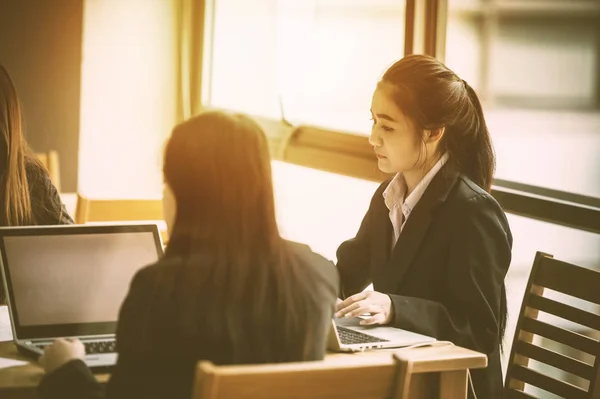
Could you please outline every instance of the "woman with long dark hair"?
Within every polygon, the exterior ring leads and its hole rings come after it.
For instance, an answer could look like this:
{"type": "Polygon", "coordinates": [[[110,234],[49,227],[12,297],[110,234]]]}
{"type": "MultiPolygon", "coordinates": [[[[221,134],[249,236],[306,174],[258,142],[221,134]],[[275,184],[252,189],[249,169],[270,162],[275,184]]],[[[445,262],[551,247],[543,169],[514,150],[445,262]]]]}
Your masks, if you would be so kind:
{"type": "Polygon", "coordinates": [[[337,296],[338,278],[333,264],[303,245],[285,241],[280,237],[276,223],[268,142],[261,128],[248,117],[218,112],[206,112],[176,127],[166,147],[164,162],[165,196],[165,214],[174,216],[167,222],[171,229],[170,241],[163,259],[137,273],[121,309],[117,331],[118,363],[105,392],[80,359],[84,353],[81,342],[60,340],[48,348],[40,361],[47,373],[39,388],[42,397],[71,398],[190,398],[196,361],[207,358],[217,364],[266,363],[317,360],[324,358],[326,341],[337,296]]]}
{"type": "Polygon", "coordinates": [[[491,139],[478,97],[472,87],[439,61],[429,56],[411,55],[395,63],[385,72],[373,95],[371,106],[373,125],[369,140],[377,157],[380,170],[395,175],[377,188],[356,237],[339,246],[337,256],[344,301],[337,305],[337,317],[355,317],[368,313],[372,315],[361,324],[387,324],[452,342],[488,354],[487,369],[471,371],[474,390],[479,398],[501,398],[503,388],[500,355],[507,315],[504,281],[511,259],[512,236],[505,214],[490,193],[495,162],[491,139]],[[362,291],[372,282],[374,291],[362,291]]]}
{"type": "MultiPolygon", "coordinates": [[[[72,224],[73,221],[64,208],[59,195],[50,178],[49,174],[31,150],[25,139],[21,108],[16,89],[6,69],[0,64],[0,226],[52,225],[59,224],[72,224]]],[[[0,304],[4,303],[4,290],[0,284],[0,304]]]]}

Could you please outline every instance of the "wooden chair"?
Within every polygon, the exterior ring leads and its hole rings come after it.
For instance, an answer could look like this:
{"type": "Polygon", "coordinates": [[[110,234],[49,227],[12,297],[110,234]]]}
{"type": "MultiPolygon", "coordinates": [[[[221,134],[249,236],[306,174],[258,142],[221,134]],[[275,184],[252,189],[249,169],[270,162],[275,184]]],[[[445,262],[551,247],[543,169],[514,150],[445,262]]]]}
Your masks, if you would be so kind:
{"type": "Polygon", "coordinates": [[[198,363],[192,399],[353,399],[386,399],[396,396],[390,396],[395,372],[394,362],[391,355],[374,359],[346,357],[343,362],[310,362],[258,365],[224,366],[216,366],[204,360],[198,363]]]}
{"type": "Polygon", "coordinates": [[[36,156],[47,170],[53,183],[59,192],[61,191],[60,176],[59,156],[57,151],[52,150],[47,152],[41,153],[36,153],[36,156]]]}
{"type": "Polygon", "coordinates": [[[467,399],[467,370],[473,368],[483,368],[487,366],[487,355],[449,344],[448,346],[430,346],[421,348],[401,349],[395,352],[377,352],[365,353],[364,356],[344,354],[330,355],[322,362],[312,362],[262,365],[227,366],[216,366],[209,362],[203,361],[198,363],[192,399],[341,399],[397,399],[422,398],[467,399]]]}
{"type": "Polygon", "coordinates": [[[600,272],[553,259],[551,255],[537,252],[523,300],[509,361],[505,384],[506,398],[531,398],[535,397],[523,392],[526,384],[562,397],[571,399],[600,398],[600,342],[579,329],[566,327],[565,323],[541,321],[539,312],[544,312],[583,326],[586,331],[593,330],[600,331],[600,315],[597,310],[600,303],[600,272]],[[584,383],[578,386],[533,369],[530,359],[567,372],[582,379],[584,383]],[[590,302],[595,312],[581,309],[563,301],[548,298],[549,290],[568,295],[590,302]],[[536,335],[565,346],[578,354],[568,356],[550,348],[535,344],[533,339],[536,335]],[[581,388],[588,384],[588,389],[581,388]]]}
{"type": "MultiPolygon", "coordinates": [[[[75,223],[82,224],[93,222],[137,221],[160,221],[164,220],[162,203],[162,199],[91,199],[78,193],[75,214],[75,223]]],[[[163,239],[163,243],[167,243],[167,231],[161,232],[163,239]]]]}

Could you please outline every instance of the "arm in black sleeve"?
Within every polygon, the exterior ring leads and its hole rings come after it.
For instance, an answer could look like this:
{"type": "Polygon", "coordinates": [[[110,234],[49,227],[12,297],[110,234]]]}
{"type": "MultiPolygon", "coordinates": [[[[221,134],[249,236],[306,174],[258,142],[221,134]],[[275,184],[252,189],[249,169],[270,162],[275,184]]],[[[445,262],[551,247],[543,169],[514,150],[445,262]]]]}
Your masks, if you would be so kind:
{"type": "Polygon", "coordinates": [[[499,326],[501,318],[501,301],[504,279],[510,263],[512,240],[505,216],[500,207],[493,199],[481,195],[468,201],[460,214],[461,220],[456,223],[457,231],[453,234],[449,258],[448,277],[448,295],[445,304],[417,298],[395,295],[391,295],[395,315],[394,326],[452,342],[488,354],[499,347],[499,326]]]}
{"type": "Polygon", "coordinates": [[[116,344],[119,355],[117,364],[108,383],[107,390],[109,397],[141,397],[146,385],[153,386],[151,382],[144,381],[143,359],[149,354],[144,350],[149,346],[146,334],[150,334],[147,325],[153,303],[152,296],[154,281],[152,271],[145,267],[135,275],[131,283],[129,291],[122,305],[120,310],[116,336],[116,344]]]}
{"type": "Polygon", "coordinates": [[[82,360],[77,359],[67,363],[43,378],[38,388],[38,394],[43,399],[100,399],[104,398],[104,386],[97,382],[96,378],[82,360]]]}
{"type": "Polygon", "coordinates": [[[371,219],[373,216],[373,211],[376,201],[380,200],[383,192],[390,182],[383,182],[373,196],[368,210],[355,237],[342,243],[339,247],[336,253],[337,259],[337,267],[340,277],[340,296],[344,298],[364,290],[372,281],[371,270],[370,266],[371,252],[370,248],[371,242],[371,219]]]}
{"type": "Polygon", "coordinates": [[[119,355],[117,364],[108,383],[107,394],[105,392],[104,386],[98,383],[88,367],[80,360],[71,361],[43,378],[38,390],[42,399],[101,399],[105,397],[137,397],[137,387],[134,381],[143,382],[133,376],[135,370],[131,370],[128,360],[130,351],[138,348],[141,340],[138,332],[144,333],[143,320],[148,310],[147,293],[150,288],[142,279],[141,275],[145,273],[143,268],[134,278],[131,284],[129,292],[121,308],[118,324],[117,335],[117,349],[119,355]]]}

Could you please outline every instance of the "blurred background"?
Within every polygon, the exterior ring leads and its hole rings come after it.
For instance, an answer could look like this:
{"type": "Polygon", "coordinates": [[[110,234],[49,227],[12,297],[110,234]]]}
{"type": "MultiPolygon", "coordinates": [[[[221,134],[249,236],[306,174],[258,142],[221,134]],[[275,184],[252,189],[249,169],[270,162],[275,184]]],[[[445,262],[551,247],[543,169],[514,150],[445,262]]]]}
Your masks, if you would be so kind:
{"type": "Polygon", "coordinates": [[[514,236],[513,260],[507,280],[510,320],[506,345],[509,349],[523,293],[536,250],[570,262],[600,270],[600,228],[598,214],[600,199],[600,2],[596,0],[366,0],[0,0],[0,59],[14,79],[23,103],[28,139],[37,152],[57,151],[60,161],[61,192],[106,198],[140,198],[161,196],[161,160],[163,145],[174,124],[206,108],[222,108],[252,114],[263,125],[271,141],[279,223],[284,236],[306,243],[333,261],[338,244],[354,235],[380,179],[366,139],[370,131],[370,101],[375,85],[387,67],[407,53],[426,53],[438,57],[474,87],[482,99],[497,155],[495,194],[507,212],[514,236]]]}

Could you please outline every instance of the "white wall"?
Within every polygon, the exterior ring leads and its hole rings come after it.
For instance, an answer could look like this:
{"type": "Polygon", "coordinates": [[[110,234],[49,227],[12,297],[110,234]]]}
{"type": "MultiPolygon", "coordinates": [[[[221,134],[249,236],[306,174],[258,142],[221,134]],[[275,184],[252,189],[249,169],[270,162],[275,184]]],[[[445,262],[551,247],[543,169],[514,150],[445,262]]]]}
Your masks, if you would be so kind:
{"type": "Polygon", "coordinates": [[[135,197],[160,194],[162,183],[160,169],[163,143],[175,123],[176,99],[176,68],[175,21],[172,2],[167,0],[86,0],[84,6],[83,49],[79,168],[79,191],[87,195],[97,197],[135,197]]]}

